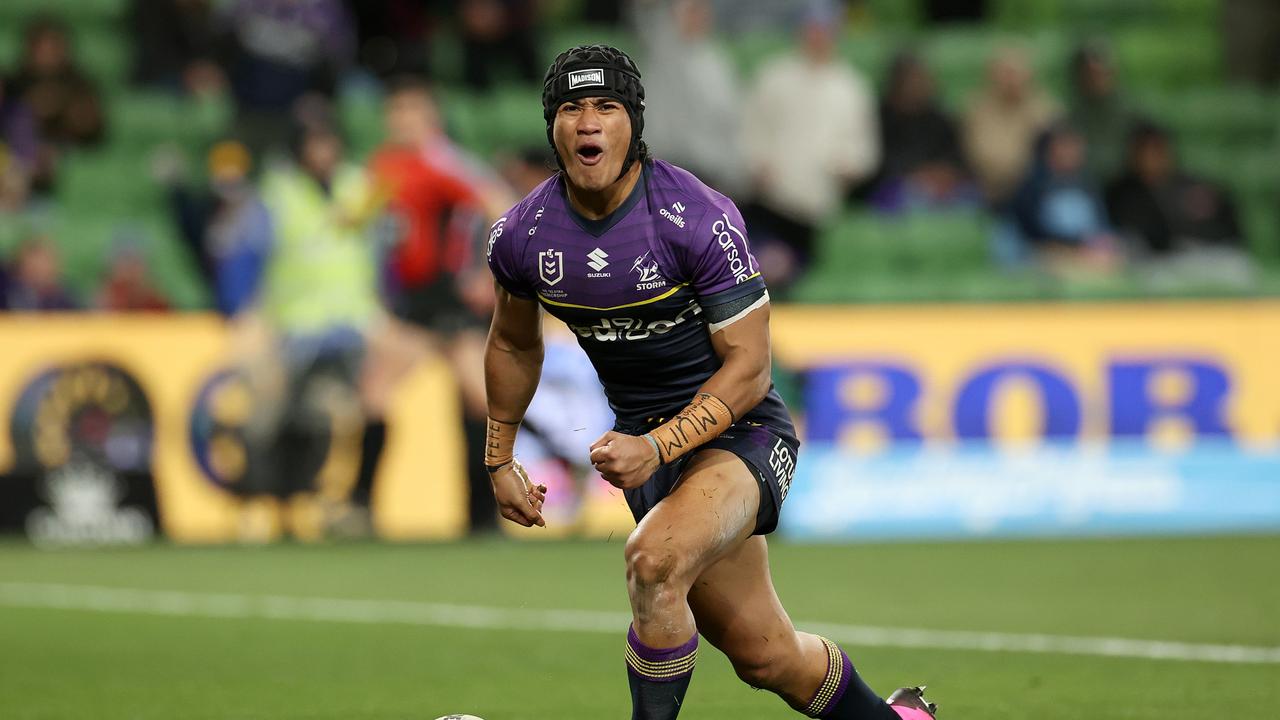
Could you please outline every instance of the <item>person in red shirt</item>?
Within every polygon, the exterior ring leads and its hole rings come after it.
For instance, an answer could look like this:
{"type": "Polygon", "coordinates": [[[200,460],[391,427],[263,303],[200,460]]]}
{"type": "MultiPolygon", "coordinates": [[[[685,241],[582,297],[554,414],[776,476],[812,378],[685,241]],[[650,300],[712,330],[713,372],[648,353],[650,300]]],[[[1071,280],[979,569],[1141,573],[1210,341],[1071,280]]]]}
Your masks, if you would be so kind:
{"type": "Polygon", "coordinates": [[[105,282],[99,292],[97,304],[100,309],[115,312],[164,312],[170,310],[169,302],[154,287],[148,277],[147,260],[139,247],[125,246],[115,250],[105,282]]]}
{"type": "MultiPolygon", "coordinates": [[[[413,78],[392,82],[385,101],[386,142],[370,159],[370,171],[388,200],[388,244],[383,274],[388,320],[371,339],[363,384],[368,416],[360,471],[354,501],[367,506],[386,429],[382,419],[395,386],[419,361],[434,353],[441,353],[452,366],[462,396],[464,436],[474,451],[484,442],[486,409],[482,371],[484,344],[494,293],[479,247],[489,226],[514,199],[498,177],[458,149],[442,130],[438,108],[427,85],[413,78]]],[[[479,451],[467,453],[471,496],[470,518],[473,530],[487,530],[496,527],[496,511],[479,451]]]]}

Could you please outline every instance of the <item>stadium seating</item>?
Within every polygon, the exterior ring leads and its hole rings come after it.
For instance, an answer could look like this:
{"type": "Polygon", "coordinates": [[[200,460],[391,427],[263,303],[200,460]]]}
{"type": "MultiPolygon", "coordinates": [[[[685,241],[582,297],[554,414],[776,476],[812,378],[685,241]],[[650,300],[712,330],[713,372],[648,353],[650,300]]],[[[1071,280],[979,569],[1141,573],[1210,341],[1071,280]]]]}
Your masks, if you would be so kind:
{"type": "MultiPolygon", "coordinates": [[[[1066,59],[1079,38],[1105,36],[1114,48],[1122,85],[1138,107],[1173,128],[1186,166],[1233,188],[1254,254],[1267,268],[1280,268],[1280,93],[1252,88],[1223,86],[1217,0],[991,0],[993,18],[987,25],[923,28],[918,2],[868,0],[854,11],[838,51],[878,85],[898,48],[917,47],[934,67],[945,104],[956,110],[980,82],[992,50],[1014,41],[1027,48],[1043,84],[1060,97],[1066,90],[1066,59]]],[[[233,128],[233,110],[227,101],[193,101],[128,86],[131,55],[121,20],[128,0],[5,0],[0,3],[0,63],[10,68],[19,52],[24,21],[37,11],[58,12],[70,26],[81,62],[99,83],[107,101],[109,141],[100,151],[71,153],[61,170],[55,226],[75,282],[83,289],[92,287],[107,251],[125,234],[140,238],[165,289],[183,306],[196,306],[204,300],[186,250],[178,242],[150,168],[157,149],[180,153],[197,172],[209,143],[233,128]]],[[[1125,297],[1174,291],[1147,287],[1132,278],[1095,283],[1050,281],[1034,275],[1008,275],[992,269],[988,256],[988,219],[969,212],[887,218],[849,212],[822,235],[815,271],[795,288],[794,298],[814,302],[951,299],[1028,299],[1054,297],[1125,297]]],[[[542,145],[544,139],[537,87],[506,79],[486,95],[461,88],[461,45],[449,32],[439,32],[431,46],[447,127],[465,148],[483,157],[514,148],[542,145]]],[[[382,138],[381,96],[369,83],[347,83],[339,100],[339,113],[355,154],[368,153],[382,138]]],[[[634,37],[617,29],[556,22],[543,37],[543,59],[549,61],[562,47],[583,42],[610,42],[633,52],[642,49],[634,37]]],[[[792,46],[788,33],[750,33],[725,39],[730,54],[744,76],[751,76],[768,58],[792,46]]],[[[11,248],[28,226],[28,218],[0,218],[0,252],[11,248]]],[[[1267,273],[1253,291],[1275,292],[1280,285],[1267,273]]],[[[1226,289],[1182,288],[1194,294],[1219,294],[1226,289]]]]}

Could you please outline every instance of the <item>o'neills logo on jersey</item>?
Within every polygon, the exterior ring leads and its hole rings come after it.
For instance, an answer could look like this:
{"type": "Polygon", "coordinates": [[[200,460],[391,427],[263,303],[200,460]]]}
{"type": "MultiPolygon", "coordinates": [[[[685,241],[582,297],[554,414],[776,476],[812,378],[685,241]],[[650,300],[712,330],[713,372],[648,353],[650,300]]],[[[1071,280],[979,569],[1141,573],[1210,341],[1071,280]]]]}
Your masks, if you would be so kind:
{"type": "Polygon", "coordinates": [[[734,227],[726,214],[722,213],[721,219],[716,221],[712,229],[716,235],[716,239],[723,252],[731,273],[735,276],[737,285],[751,278],[755,273],[747,247],[746,239],[741,230],[734,227]]]}
{"type": "Polygon", "coordinates": [[[602,69],[586,69],[568,73],[569,87],[570,90],[581,87],[598,86],[604,86],[605,83],[602,69]]]}
{"type": "Polygon", "coordinates": [[[685,219],[679,214],[685,210],[685,206],[681,202],[677,202],[672,205],[673,213],[665,208],[659,209],[659,214],[670,221],[682,230],[685,226],[685,219]]]}
{"type": "Polygon", "coordinates": [[[549,249],[539,253],[538,264],[539,277],[549,286],[554,286],[563,279],[564,271],[563,252],[549,249]]]}

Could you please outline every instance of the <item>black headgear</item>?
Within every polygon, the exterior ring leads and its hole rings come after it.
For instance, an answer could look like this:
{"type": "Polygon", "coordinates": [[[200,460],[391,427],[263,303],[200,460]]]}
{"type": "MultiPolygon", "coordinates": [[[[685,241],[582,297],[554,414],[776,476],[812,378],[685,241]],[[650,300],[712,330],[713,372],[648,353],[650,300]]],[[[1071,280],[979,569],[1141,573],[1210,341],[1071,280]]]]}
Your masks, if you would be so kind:
{"type": "Polygon", "coordinates": [[[545,76],[542,99],[547,136],[559,165],[563,168],[563,162],[555,148],[553,133],[554,118],[560,105],[565,102],[584,97],[609,97],[620,101],[630,117],[632,129],[631,142],[620,174],[625,174],[633,163],[645,154],[646,148],[641,138],[644,124],[644,91],[639,70],[630,57],[623,51],[607,45],[582,45],[562,52],[552,63],[545,76]]]}

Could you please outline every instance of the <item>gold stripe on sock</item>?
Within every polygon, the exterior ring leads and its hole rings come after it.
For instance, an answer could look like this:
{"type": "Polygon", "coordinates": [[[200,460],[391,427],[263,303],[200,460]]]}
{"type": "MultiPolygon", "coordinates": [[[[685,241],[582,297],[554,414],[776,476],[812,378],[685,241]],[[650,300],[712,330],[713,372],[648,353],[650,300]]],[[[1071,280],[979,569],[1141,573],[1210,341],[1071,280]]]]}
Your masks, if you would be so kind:
{"type": "Polygon", "coordinates": [[[804,713],[811,717],[819,717],[828,710],[828,705],[832,700],[840,684],[843,672],[843,659],[837,645],[826,638],[820,638],[826,647],[828,655],[828,669],[824,679],[804,713]]]}
{"type": "Polygon", "coordinates": [[[626,651],[626,659],[628,666],[638,674],[645,677],[656,679],[667,679],[691,672],[695,664],[697,652],[696,648],[684,657],[662,662],[653,662],[645,660],[638,655],[628,643],[626,651]]]}

